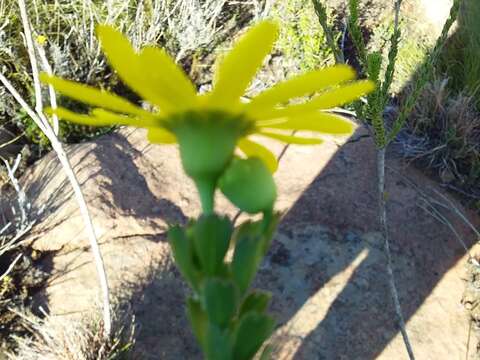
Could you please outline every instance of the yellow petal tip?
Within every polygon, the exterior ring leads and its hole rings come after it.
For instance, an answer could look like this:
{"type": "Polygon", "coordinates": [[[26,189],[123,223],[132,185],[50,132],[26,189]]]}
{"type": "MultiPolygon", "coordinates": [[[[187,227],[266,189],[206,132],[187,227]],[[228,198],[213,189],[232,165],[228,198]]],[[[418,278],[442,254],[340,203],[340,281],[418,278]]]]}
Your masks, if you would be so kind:
{"type": "Polygon", "coordinates": [[[101,37],[107,33],[116,32],[116,31],[112,26],[104,24],[97,24],[95,28],[95,32],[98,37],[101,37]]]}
{"type": "Polygon", "coordinates": [[[371,92],[375,90],[376,86],[374,82],[370,80],[366,80],[365,83],[365,90],[366,94],[371,92]]]}
{"type": "Polygon", "coordinates": [[[53,77],[53,76],[46,74],[48,73],[42,72],[39,74],[39,78],[41,82],[46,83],[50,83],[53,77]]]}

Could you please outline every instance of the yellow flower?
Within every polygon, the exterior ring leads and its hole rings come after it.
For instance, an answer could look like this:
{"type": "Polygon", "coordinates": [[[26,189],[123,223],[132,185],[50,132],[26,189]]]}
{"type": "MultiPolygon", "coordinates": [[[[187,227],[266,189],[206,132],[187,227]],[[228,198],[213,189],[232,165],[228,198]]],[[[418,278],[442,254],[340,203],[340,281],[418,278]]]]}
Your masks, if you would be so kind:
{"type": "Polygon", "coordinates": [[[294,144],[317,144],[322,141],[316,137],[291,136],[293,130],[333,134],[348,134],[354,129],[351,122],[326,110],[348,103],[373,90],[374,85],[368,80],[354,81],[355,72],[348,66],[336,66],[307,73],[278,84],[256,96],[248,103],[242,102],[241,98],[267,55],[272,49],[278,35],[278,26],[270,21],[264,21],[251,28],[219,63],[216,69],[213,91],[206,94],[197,94],[195,86],[162,48],[146,47],[136,52],[126,38],[119,32],[108,26],[98,26],[97,33],[103,50],[110,64],[117,72],[122,81],[145,100],[152,105],[154,110],[148,111],[115,94],[63,79],[42,74],[42,81],[52,85],[60,93],[94,107],[89,114],[79,114],[64,108],[50,109],[49,112],[67,120],[81,124],[98,126],[117,124],[148,128],[148,140],[153,143],[179,143],[184,167],[189,175],[204,170],[198,157],[217,158],[218,162],[211,170],[218,173],[228,164],[236,147],[247,157],[260,157],[273,172],[277,167],[276,158],[267,148],[251,139],[252,134],[294,144]],[[288,106],[289,100],[311,96],[310,101],[288,106]]]}
{"type": "Polygon", "coordinates": [[[48,40],[46,36],[42,35],[38,35],[36,38],[37,43],[42,46],[46,44],[47,40],[48,40]]]}

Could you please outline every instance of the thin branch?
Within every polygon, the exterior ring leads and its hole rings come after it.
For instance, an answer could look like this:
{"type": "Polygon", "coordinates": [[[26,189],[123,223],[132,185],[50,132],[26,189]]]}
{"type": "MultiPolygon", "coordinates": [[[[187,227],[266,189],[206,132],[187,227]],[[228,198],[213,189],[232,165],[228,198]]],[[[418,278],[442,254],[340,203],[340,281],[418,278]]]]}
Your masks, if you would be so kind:
{"type": "Polygon", "coordinates": [[[345,60],[343,52],[339,48],[334,37],[333,30],[329,25],[328,22],[327,7],[319,0],[312,0],[313,2],[314,8],[320,24],[323,30],[327,43],[335,58],[336,64],[344,64],[345,60]]]}
{"type": "Polygon", "coordinates": [[[24,31],[26,46],[29,57],[32,70],[32,75],[35,94],[35,108],[38,113],[43,113],[43,102],[42,98],[41,89],[38,66],[35,51],[33,40],[31,34],[31,30],[25,3],[24,0],[18,0],[20,11],[21,18],[24,31]]]}
{"type": "Polygon", "coordinates": [[[35,223],[36,222],[31,222],[28,226],[20,230],[20,231],[16,233],[14,237],[12,238],[7,242],[2,241],[2,243],[0,246],[0,256],[13,249],[22,245],[24,241],[19,241],[21,238],[29,232],[35,223]]]}
{"type": "Polygon", "coordinates": [[[29,206],[25,192],[21,188],[17,179],[15,176],[15,173],[18,168],[20,164],[21,158],[21,154],[18,155],[12,167],[6,159],[2,159],[6,168],[8,176],[17,195],[16,195],[19,210],[21,215],[20,216],[20,220],[19,229],[22,229],[27,226],[27,210],[29,210],[29,206]]]}
{"type": "Polygon", "coordinates": [[[478,265],[478,261],[472,256],[468,247],[463,239],[453,226],[453,224],[448,220],[446,216],[440,213],[440,210],[435,207],[436,206],[452,212],[469,227],[471,228],[480,241],[480,232],[467,218],[449,198],[434,188],[430,188],[431,191],[445,200],[445,203],[437,199],[423,191],[420,188],[412,179],[406,176],[401,172],[396,169],[391,167],[386,167],[391,171],[395,172],[399,176],[403,178],[416,192],[425,205],[417,205],[437,220],[447,226],[452,231],[462,247],[463,247],[471,263],[478,265]]]}
{"type": "MultiPolygon", "coordinates": [[[[37,49],[43,70],[49,75],[51,76],[53,75],[53,71],[47,59],[44,49],[41,45],[37,45],[37,49]]],[[[57,99],[55,91],[53,86],[50,83],[48,86],[49,93],[50,105],[52,109],[57,109],[57,99]]],[[[57,137],[59,133],[59,121],[58,117],[55,113],[52,117],[53,127],[53,131],[57,137]]]]}
{"type": "MultiPolygon", "coordinates": [[[[415,360],[412,346],[407,333],[406,326],[400,303],[393,268],[393,264],[389,240],[387,210],[386,209],[387,198],[385,188],[385,171],[386,167],[385,163],[386,149],[388,146],[387,136],[382,113],[377,113],[381,118],[379,122],[374,122],[375,128],[380,130],[374,132],[377,149],[377,165],[378,187],[379,217],[382,235],[384,242],[384,250],[386,258],[388,279],[391,294],[394,305],[398,325],[410,360],[415,360]]],[[[382,111],[386,104],[389,92],[395,72],[395,67],[398,54],[398,48],[401,34],[400,27],[400,13],[402,0],[396,0],[394,3],[394,10],[395,14],[394,23],[394,29],[390,41],[390,50],[388,56],[388,63],[383,84],[381,85],[380,94],[378,99],[383,102],[381,106],[376,109],[382,111]]]]}
{"type": "Polygon", "coordinates": [[[16,264],[21,258],[23,255],[21,252],[11,263],[5,272],[1,275],[0,276],[0,282],[6,277],[10,274],[16,264]]]}
{"type": "Polygon", "coordinates": [[[0,145],[0,149],[1,149],[15,143],[17,141],[25,135],[25,132],[23,132],[19,135],[18,135],[12,139],[6,142],[5,142],[0,145]]]}
{"type": "Polygon", "coordinates": [[[56,153],[59,160],[71,184],[79,206],[80,211],[84,221],[92,250],[102,292],[105,329],[105,335],[109,336],[111,332],[111,324],[109,292],[107,277],[101,253],[89,211],[78,181],[68,158],[61,144],[55,135],[49,123],[45,124],[42,118],[46,119],[44,115],[35,113],[31,108],[24,100],[2,73],[0,73],[0,81],[9,91],[15,99],[44,133],[52,144],[52,148],[56,153]]]}
{"type": "Polygon", "coordinates": [[[443,194],[441,194],[438,190],[434,189],[433,190],[437,195],[441,197],[447,202],[449,206],[448,209],[452,211],[469,227],[474,232],[477,237],[478,241],[480,241],[480,230],[477,229],[467,218],[449,198],[443,194]]]}
{"type": "Polygon", "coordinates": [[[449,220],[431,203],[425,198],[421,198],[426,204],[426,206],[420,206],[423,210],[430,214],[433,218],[447,226],[452,232],[455,236],[465,251],[469,258],[469,260],[473,259],[467,246],[463,239],[455,228],[449,220]]]}
{"type": "Polygon", "coordinates": [[[384,147],[381,149],[377,149],[377,160],[378,182],[378,191],[379,213],[382,235],[384,242],[384,250],[387,262],[387,269],[390,291],[394,304],[397,320],[408,355],[411,360],[415,359],[412,347],[408,335],[399,299],[393,268],[393,264],[389,240],[387,216],[386,209],[385,175],[385,155],[386,151],[384,147]]]}
{"type": "Polygon", "coordinates": [[[43,107],[41,103],[41,91],[39,79],[38,67],[36,63],[32,37],[25,4],[24,0],[18,0],[29,54],[32,67],[35,91],[37,102],[36,106],[37,112],[33,111],[2,73],[0,73],[0,80],[20,105],[48,138],[71,184],[82,215],[90,243],[99,280],[102,293],[103,307],[103,318],[106,338],[111,335],[111,329],[110,298],[107,277],[104,264],[91,217],[79,183],[74,172],[69,159],[55,133],[43,112],[43,107]]]}

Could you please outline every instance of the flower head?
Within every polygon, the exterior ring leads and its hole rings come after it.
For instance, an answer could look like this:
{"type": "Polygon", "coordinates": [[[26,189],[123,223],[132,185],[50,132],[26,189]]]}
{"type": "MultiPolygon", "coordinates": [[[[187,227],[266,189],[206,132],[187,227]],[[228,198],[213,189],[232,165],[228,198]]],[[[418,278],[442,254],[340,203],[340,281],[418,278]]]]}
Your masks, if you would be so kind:
{"type": "Polygon", "coordinates": [[[303,137],[290,135],[294,130],[333,134],[348,134],[354,128],[349,121],[326,110],[350,102],[371,91],[374,85],[368,80],[354,81],[355,72],[348,66],[336,66],[307,73],[278,84],[258,95],[247,103],[241,101],[242,96],[273,46],[278,36],[278,28],[275,23],[264,21],[254,26],[236,43],[234,47],[219,63],[216,69],[213,91],[206,94],[198,94],[193,84],[185,74],[161,48],[146,47],[137,52],[123,35],[109,26],[98,26],[97,34],[104,52],[110,64],[117,72],[121,80],[153,107],[153,111],[148,111],[115,94],[42,73],[42,81],[51,85],[62,94],[93,106],[90,114],[79,114],[64,108],[50,109],[49,111],[66,120],[82,124],[97,126],[117,124],[148,128],[148,140],[153,143],[178,143],[185,171],[192,177],[216,177],[223,171],[230,161],[236,148],[248,157],[260,157],[272,172],[277,168],[276,158],[267,148],[250,138],[253,134],[287,143],[300,144],[318,144],[322,140],[316,137],[303,137]],[[309,100],[301,104],[288,105],[289,101],[312,95],[309,100]]]}
{"type": "Polygon", "coordinates": [[[36,42],[41,46],[45,45],[47,41],[48,40],[46,36],[42,35],[38,35],[36,38],[36,42]]]}

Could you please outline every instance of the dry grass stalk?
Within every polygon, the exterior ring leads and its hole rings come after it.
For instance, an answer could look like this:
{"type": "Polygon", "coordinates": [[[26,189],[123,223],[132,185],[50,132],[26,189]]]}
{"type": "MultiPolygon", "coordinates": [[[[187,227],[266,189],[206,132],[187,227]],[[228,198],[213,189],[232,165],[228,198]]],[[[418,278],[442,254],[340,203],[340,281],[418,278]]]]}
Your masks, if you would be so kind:
{"type": "Polygon", "coordinates": [[[42,100],[40,83],[38,81],[39,76],[32,36],[25,4],[24,0],[18,0],[18,4],[20,8],[28,50],[32,67],[35,91],[37,104],[35,112],[21,96],[3,74],[0,74],[0,81],[48,138],[73,188],[86,228],[94,258],[95,264],[99,278],[103,301],[103,315],[105,335],[106,339],[110,336],[111,330],[110,298],[106,273],[102,257],[89,211],[78,181],[68,158],[62,146],[48,120],[43,112],[42,100]]]}
{"type": "Polygon", "coordinates": [[[33,338],[16,338],[17,350],[15,354],[6,354],[10,360],[101,360],[128,359],[128,353],[134,344],[134,326],[133,317],[126,316],[125,319],[114,320],[114,327],[111,338],[105,338],[102,320],[96,319],[69,319],[65,318],[59,319],[47,316],[43,320],[33,315],[18,314],[33,334],[33,338]]]}

